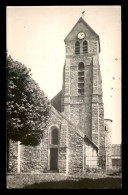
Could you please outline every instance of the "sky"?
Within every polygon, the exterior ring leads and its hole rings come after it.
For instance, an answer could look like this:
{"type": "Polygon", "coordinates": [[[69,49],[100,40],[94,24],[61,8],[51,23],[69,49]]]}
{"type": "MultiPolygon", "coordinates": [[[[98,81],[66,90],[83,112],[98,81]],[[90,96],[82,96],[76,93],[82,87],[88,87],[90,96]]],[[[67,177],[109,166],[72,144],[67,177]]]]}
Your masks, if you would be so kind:
{"type": "Polygon", "coordinates": [[[37,82],[40,87],[47,95],[49,99],[53,98],[62,88],[63,72],[63,68],[65,60],[65,48],[64,39],[82,15],[82,11],[85,11],[84,19],[94,31],[98,34],[100,38],[101,52],[99,56],[102,80],[104,111],[104,119],[113,119],[112,128],[112,144],[119,144],[122,142],[121,133],[121,85],[121,14],[121,6],[7,6],[6,12],[7,18],[6,24],[7,28],[6,32],[7,42],[7,49],[12,58],[22,63],[31,69],[33,79],[37,82]]]}

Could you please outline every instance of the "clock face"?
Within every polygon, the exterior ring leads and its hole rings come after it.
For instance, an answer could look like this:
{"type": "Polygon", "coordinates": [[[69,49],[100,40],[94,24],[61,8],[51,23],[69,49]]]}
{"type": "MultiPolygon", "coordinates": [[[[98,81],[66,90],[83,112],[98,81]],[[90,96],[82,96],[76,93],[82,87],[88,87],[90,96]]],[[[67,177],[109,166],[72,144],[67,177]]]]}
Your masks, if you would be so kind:
{"type": "Polygon", "coordinates": [[[85,37],[85,33],[83,32],[79,32],[78,34],[78,38],[81,39],[83,39],[85,37]]]}

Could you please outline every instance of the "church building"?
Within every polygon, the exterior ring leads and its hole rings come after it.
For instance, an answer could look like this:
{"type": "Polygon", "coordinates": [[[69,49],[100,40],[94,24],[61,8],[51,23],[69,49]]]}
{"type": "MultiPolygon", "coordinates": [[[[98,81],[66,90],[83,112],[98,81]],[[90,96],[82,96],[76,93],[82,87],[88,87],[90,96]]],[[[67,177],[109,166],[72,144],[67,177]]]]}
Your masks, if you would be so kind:
{"type": "MultiPolygon", "coordinates": [[[[10,139],[9,164],[9,171],[19,173],[48,173],[52,172],[63,173],[68,175],[81,174],[89,167],[94,168],[99,168],[100,157],[102,157],[106,154],[105,149],[105,144],[107,143],[111,145],[110,141],[111,139],[109,132],[112,120],[107,120],[104,124],[104,111],[102,87],[102,80],[100,68],[99,55],[101,50],[99,37],[95,31],[88,25],[82,17],[81,17],[64,40],[65,46],[65,61],[63,71],[63,82],[62,89],[51,101],[51,112],[52,112],[49,125],[44,131],[44,135],[41,144],[35,147],[21,145],[17,142],[13,143],[10,139]]],[[[107,163],[106,156],[105,157],[105,163],[107,163]]]]}

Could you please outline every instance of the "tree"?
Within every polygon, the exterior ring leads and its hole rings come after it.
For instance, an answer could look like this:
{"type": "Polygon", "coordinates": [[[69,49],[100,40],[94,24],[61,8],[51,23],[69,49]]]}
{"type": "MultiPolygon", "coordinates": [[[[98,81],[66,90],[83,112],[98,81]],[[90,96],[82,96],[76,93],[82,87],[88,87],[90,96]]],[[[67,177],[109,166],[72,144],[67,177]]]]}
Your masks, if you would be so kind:
{"type": "Polygon", "coordinates": [[[27,145],[31,145],[33,146],[38,145],[43,137],[43,129],[46,128],[49,120],[50,114],[50,104],[48,99],[44,93],[39,87],[37,83],[32,79],[31,74],[31,70],[21,63],[12,59],[11,56],[7,56],[6,61],[6,71],[7,87],[6,100],[7,110],[6,108],[7,114],[7,135],[8,139],[10,139],[14,141],[20,141],[21,143],[22,144],[27,145]]]}

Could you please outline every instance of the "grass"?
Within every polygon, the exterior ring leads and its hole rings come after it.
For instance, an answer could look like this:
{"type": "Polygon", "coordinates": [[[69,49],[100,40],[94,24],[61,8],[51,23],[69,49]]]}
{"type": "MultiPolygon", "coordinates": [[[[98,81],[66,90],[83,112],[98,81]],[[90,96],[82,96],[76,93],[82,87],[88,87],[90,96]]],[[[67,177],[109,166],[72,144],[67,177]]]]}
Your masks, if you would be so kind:
{"type": "Polygon", "coordinates": [[[78,181],[71,181],[71,180],[51,182],[46,182],[36,183],[31,185],[27,185],[23,188],[28,189],[120,189],[121,187],[121,179],[119,178],[106,178],[98,179],[94,179],[84,178],[86,179],[81,179],[78,181]]]}
{"type": "Polygon", "coordinates": [[[91,175],[85,178],[75,177],[72,176],[68,177],[64,175],[52,174],[21,174],[17,175],[8,175],[7,178],[7,182],[8,188],[13,188],[32,189],[121,189],[122,184],[122,180],[121,177],[111,177],[101,176],[102,178],[95,176],[96,177],[92,176],[91,175]]]}

